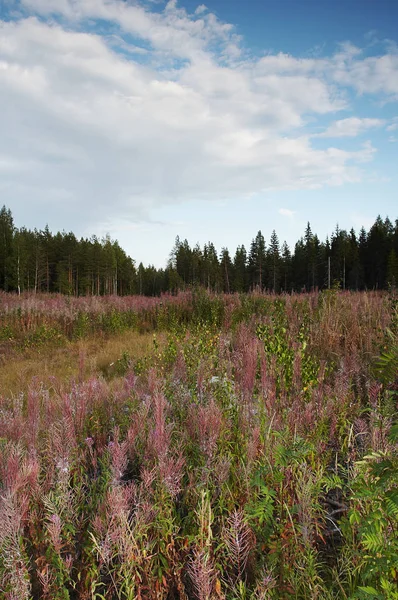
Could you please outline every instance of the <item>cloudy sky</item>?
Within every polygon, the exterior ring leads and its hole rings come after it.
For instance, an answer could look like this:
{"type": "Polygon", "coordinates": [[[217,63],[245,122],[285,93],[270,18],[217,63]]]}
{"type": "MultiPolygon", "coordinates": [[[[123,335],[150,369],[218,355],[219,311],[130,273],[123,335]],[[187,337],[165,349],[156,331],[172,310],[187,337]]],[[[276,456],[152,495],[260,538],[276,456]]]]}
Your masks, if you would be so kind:
{"type": "Polygon", "coordinates": [[[378,214],[398,218],[398,1],[379,0],[208,0],[205,5],[193,1],[75,0],[0,0],[0,202],[11,208],[17,226],[72,230],[79,236],[110,233],[137,260],[163,267],[177,234],[195,244],[210,240],[233,251],[240,242],[247,246],[260,228],[267,239],[273,229],[291,244],[303,233],[307,220],[323,239],[339,223],[341,228],[369,226],[378,214]]]}

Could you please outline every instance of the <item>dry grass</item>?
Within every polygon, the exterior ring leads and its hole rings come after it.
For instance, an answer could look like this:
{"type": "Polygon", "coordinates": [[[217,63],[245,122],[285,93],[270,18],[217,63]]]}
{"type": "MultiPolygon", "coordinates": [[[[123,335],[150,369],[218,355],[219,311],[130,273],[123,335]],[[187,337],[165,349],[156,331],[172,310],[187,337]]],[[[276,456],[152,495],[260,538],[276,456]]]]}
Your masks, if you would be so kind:
{"type": "MultiPolygon", "coordinates": [[[[132,361],[151,355],[153,348],[153,334],[147,333],[141,334],[135,331],[127,331],[108,338],[98,336],[75,342],[69,342],[61,347],[51,348],[29,349],[22,353],[9,353],[2,355],[2,362],[0,366],[0,394],[4,396],[14,395],[26,391],[30,383],[39,376],[41,382],[48,384],[54,376],[59,382],[68,382],[72,380],[82,380],[112,371],[109,367],[127,353],[132,361]]],[[[162,344],[162,336],[157,336],[158,343],[162,344]]]]}

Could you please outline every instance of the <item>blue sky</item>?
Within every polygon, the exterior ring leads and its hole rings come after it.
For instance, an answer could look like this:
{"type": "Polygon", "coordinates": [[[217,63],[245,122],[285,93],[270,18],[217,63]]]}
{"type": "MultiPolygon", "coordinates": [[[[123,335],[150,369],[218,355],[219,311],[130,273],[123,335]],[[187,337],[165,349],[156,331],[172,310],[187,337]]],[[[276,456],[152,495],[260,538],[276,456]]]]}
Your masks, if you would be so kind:
{"type": "Polygon", "coordinates": [[[247,246],[260,228],[268,240],[273,229],[291,245],[301,236],[308,220],[322,239],[336,228],[368,227],[379,213],[397,219],[398,107],[398,3],[391,0],[212,0],[206,3],[105,0],[4,0],[0,1],[0,201],[12,209],[17,226],[72,230],[78,235],[112,235],[137,260],[163,267],[177,235],[193,244],[212,240],[218,249],[227,245],[232,252],[241,242],[247,246]]]}

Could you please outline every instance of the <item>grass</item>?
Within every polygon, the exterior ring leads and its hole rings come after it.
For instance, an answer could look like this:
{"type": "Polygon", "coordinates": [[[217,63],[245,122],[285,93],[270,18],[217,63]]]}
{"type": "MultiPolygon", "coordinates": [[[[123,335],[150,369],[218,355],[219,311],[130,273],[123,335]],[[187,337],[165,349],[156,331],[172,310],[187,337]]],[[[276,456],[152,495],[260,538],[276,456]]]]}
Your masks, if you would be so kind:
{"type": "Polygon", "coordinates": [[[73,380],[86,380],[92,377],[103,375],[109,377],[118,373],[111,368],[126,354],[132,362],[151,356],[154,349],[152,333],[142,334],[130,330],[106,337],[96,337],[92,336],[78,341],[66,341],[61,345],[54,346],[50,344],[39,349],[35,348],[23,349],[19,351],[16,347],[6,349],[2,356],[0,367],[0,387],[3,395],[15,395],[21,392],[26,392],[31,384],[38,376],[44,385],[49,385],[53,378],[65,384],[73,380]]]}
{"type": "Polygon", "coordinates": [[[0,598],[81,600],[164,599],[235,600],[398,599],[398,484],[396,358],[398,314],[392,297],[378,293],[327,293],[296,296],[253,295],[215,296],[201,291],[147,302],[141,298],[70,299],[59,297],[0,297],[0,334],[3,340],[3,363],[0,369],[0,598]]]}

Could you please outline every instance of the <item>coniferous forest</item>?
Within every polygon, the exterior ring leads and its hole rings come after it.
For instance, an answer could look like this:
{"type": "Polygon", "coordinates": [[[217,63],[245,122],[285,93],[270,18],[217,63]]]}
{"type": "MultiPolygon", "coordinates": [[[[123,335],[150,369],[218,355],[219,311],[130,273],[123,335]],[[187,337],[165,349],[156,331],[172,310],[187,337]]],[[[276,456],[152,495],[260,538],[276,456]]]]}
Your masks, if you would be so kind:
{"type": "Polygon", "coordinates": [[[191,247],[188,241],[177,238],[164,269],[136,263],[119,245],[108,236],[101,240],[96,237],[78,239],[72,232],[51,233],[47,226],[42,230],[15,227],[11,210],[3,206],[0,213],[0,289],[9,292],[54,292],[72,295],[120,295],[137,294],[151,296],[202,286],[214,292],[234,293],[255,290],[275,292],[309,291],[331,287],[353,290],[391,289],[398,282],[398,219],[393,223],[388,217],[383,220],[379,215],[368,231],[363,228],[358,232],[335,228],[330,237],[322,242],[308,223],[304,233],[292,250],[274,231],[268,241],[259,230],[248,248],[240,244],[232,254],[226,247],[218,251],[212,242],[191,247]]]}

